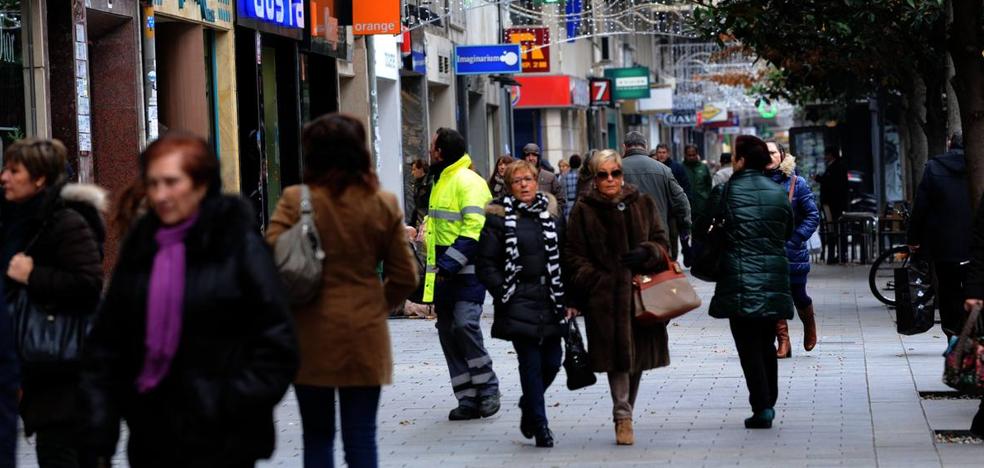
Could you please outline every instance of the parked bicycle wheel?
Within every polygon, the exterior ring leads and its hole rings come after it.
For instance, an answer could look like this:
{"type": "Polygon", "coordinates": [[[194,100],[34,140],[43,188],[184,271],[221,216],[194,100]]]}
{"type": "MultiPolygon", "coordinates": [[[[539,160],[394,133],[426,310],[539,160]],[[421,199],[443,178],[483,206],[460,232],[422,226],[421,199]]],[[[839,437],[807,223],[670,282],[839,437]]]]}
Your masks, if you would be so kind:
{"type": "Polygon", "coordinates": [[[896,306],[895,297],[895,287],[894,270],[905,265],[909,258],[909,248],[904,245],[900,245],[882,252],[872,265],[869,272],[869,286],[872,293],[880,302],[892,307],[896,306]]]}

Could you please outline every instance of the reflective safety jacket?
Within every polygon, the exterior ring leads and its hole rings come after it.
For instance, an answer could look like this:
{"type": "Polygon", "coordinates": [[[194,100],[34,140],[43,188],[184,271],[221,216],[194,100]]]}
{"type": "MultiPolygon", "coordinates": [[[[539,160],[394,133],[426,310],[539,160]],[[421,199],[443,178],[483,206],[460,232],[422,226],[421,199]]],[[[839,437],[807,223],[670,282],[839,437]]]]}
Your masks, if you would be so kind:
{"type": "Polygon", "coordinates": [[[465,301],[483,303],[485,290],[476,277],[473,261],[477,254],[479,237],[485,221],[485,207],[492,199],[487,183],[483,178],[469,168],[473,162],[467,154],[443,170],[431,191],[426,229],[427,262],[423,298],[423,302],[444,301],[465,301]]]}

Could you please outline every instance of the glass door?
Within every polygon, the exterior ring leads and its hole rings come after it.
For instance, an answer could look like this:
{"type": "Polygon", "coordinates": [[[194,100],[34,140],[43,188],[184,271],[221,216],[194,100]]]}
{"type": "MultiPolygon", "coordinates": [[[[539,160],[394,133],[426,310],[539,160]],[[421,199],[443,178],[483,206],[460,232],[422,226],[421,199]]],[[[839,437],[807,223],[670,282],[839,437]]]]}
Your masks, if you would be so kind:
{"type": "Polygon", "coordinates": [[[263,115],[265,134],[266,174],[267,208],[268,216],[272,216],[281,195],[280,132],[278,114],[279,105],[277,87],[277,59],[276,50],[271,47],[263,47],[262,52],[263,115]]]}

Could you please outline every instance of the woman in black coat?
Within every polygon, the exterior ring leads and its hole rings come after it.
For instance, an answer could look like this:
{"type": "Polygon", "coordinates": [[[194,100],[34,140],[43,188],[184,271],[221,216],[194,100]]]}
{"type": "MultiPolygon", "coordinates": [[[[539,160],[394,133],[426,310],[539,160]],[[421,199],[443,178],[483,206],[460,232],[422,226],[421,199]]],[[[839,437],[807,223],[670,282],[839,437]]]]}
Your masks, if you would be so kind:
{"type": "MultiPolygon", "coordinates": [[[[102,288],[102,264],[101,247],[105,234],[101,212],[105,207],[105,193],[92,185],[66,184],[67,172],[66,148],[59,141],[28,138],[14,143],[5,153],[3,173],[0,177],[4,190],[4,200],[0,209],[0,264],[5,272],[4,289],[9,296],[25,289],[31,302],[45,307],[53,313],[88,315],[95,311],[102,288]]],[[[37,461],[41,467],[79,467],[91,462],[81,451],[76,415],[76,394],[80,371],[77,363],[40,364],[35,362],[21,362],[23,398],[19,404],[26,434],[36,434],[37,461]]],[[[4,396],[17,389],[16,382],[4,382],[4,396]]]]}
{"type": "MultiPolygon", "coordinates": [[[[970,235],[970,263],[967,268],[967,279],[964,286],[966,298],[964,305],[965,310],[968,314],[975,308],[981,308],[984,304],[984,197],[982,197],[978,204],[970,235]]],[[[984,400],[982,398],[978,411],[973,419],[970,431],[979,437],[984,438],[984,400]]]]}
{"type": "Polygon", "coordinates": [[[538,193],[537,170],[530,162],[518,161],[507,166],[503,178],[511,194],[493,201],[486,209],[486,221],[480,237],[476,273],[495,300],[495,316],[491,336],[513,342],[518,359],[523,396],[520,400],[521,415],[520,430],[525,438],[535,438],[537,447],[552,447],[554,442],[547,420],[543,395],[554,379],[561,365],[561,337],[566,329],[562,320],[572,318],[576,312],[572,309],[564,309],[564,296],[560,265],[560,236],[563,219],[553,195],[538,193]]]}
{"type": "Polygon", "coordinates": [[[275,439],[273,411],[294,377],[298,364],[297,345],[283,288],[266,244],[257,231],[250,209],[239,199],[220,195],[217,160],[200,138],[169,134],[150,145],[143,155],[143,186],[149,211],[133,225],[123,247],[107,295],[87,346],[82,385],[89,428],[88,441],[103,458],[112,456],[117,441],[120,418],[126,420],[130,433],[127,457],[133,467],[176,467],[253,466],[256,460],[272,455],[275,439]]]}

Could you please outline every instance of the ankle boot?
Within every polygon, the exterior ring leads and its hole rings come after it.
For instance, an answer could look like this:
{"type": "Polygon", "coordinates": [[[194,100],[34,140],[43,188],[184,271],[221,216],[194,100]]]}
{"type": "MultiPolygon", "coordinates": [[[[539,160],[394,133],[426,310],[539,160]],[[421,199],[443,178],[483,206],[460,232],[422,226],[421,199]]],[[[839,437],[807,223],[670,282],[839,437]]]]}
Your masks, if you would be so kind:
{"type": "Polygon", "coordinates": [[[617,445],[634,445],[634,433],[631,419],[616,420],[615,423],[616,441],[617,445]]]}
{"type": "Polygon", "coordinates": [[[786,320],[778,320],[776,326],[776,334],[778,342],[777,350],[776,352],[777,358],[782,359],[791,357],[791,347],[788,330],[788,324],[786,320]]]}
{"type": "Polygon", "coordinates": [[[806,351],[811,351],[815,346],[817,342],[817,330],[813,304],[803,308],[797,308],[797,311],[804,326],[804,342],[803,346],[806,351]]]}
{"type": "Polygon", "coordinates": [[[762,411],[754,413],[752,417],[745,419],[744,424],[747,429],[768,429],[772,427],[772,423],[775,416],[774,408],[769,408],[762,411]]]}

